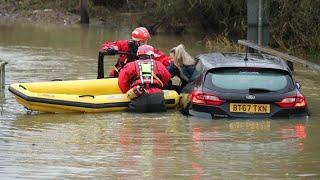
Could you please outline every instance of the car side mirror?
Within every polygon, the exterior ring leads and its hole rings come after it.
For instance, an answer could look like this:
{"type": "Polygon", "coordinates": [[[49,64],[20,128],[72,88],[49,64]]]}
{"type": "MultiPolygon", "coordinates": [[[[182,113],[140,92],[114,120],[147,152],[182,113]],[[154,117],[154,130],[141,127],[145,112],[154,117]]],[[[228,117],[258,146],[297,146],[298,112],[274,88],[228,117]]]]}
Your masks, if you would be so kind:
{"type": "Polygon", "coordinates": [[[297,82],[296,83],[296,87],[299,89],[301,89],[301,84],[297,82]]]}

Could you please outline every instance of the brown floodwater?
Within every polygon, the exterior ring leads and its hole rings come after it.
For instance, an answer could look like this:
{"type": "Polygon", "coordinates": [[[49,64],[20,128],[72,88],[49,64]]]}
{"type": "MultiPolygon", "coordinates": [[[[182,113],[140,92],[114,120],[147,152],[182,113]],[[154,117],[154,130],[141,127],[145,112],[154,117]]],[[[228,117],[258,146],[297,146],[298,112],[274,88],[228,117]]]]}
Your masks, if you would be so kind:
{"type": "MultiPolygon", "coordinates": [[[[311,114],[309,118],[295,119],[256,119],[249,120],[241,119],[231,120],[225,119],[215,120],[186,117],[174,110],[158,114],[134,114],[126,112],[100,113],[70,113],[62,114],[34,113],[28,114],[26,109],[16,102],[13,95],[7,90],[9,83],[47,81],[55,79],[95,79],[97,74],[97,57],[99,45],[106,40],[128,39],[133,26],[119,28],[99,26],[45,26],[0,22],[0,58],[10,63],[6,67],[6,87],[0,95],[0,178],[45,178],[60,179],[64,178],[125,179],[245,179],[253,178],[266,179],[282,178],[295,179],[307,178],[320,179],[320,109],[320,86],[319,73],[297,65],[294,78],[302,84],[302,89],[307,98],[311,114]]],[[[150,44],[167,53],[173,47],[182,42],[193,56],[210,51],[201,44],[201,36],[189,33],[179,37],[173,34],[159,33],[150,40],[150,44]]],[[[115,57],[106,57],[106,69],[111,68],[116,59],[115,57]]]]}

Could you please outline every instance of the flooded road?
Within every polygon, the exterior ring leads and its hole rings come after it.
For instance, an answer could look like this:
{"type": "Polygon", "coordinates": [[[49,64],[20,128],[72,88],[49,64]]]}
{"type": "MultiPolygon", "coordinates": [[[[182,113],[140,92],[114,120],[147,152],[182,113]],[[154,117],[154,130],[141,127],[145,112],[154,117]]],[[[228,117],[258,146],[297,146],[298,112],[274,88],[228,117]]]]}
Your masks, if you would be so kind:
{"type": "MultiPolygon", "coordinates": [[[[153,179],[217,179],[280,178],[299,179],[303,178],[320,179],[320,109],[320,93],[319,74],[303,67],[296,66],[295,78],[302,84],[302,89],[307,98],[312,116],[306,119],[210,120],[186,117],[174,110],[158,114],[135,114],[124,112],[82,114],[84,113],[55,114],[33,113],[29,116],[26,110],[16,102],[13,96],[7,89],[9,84],[23,82],[49,81],[55,79],[95,79],[97,74],[97,55],[100,44],[107,39],[115,40],[128,38],[133,27],[114,29],[96,26],[86,27],[64,27],[48,26],[44,27],[21,24],[0,23],[0,58],[9,62],[6,68],[6,88],[1,95],[0,136],[0,178],[52,178],[56,179],[67,178],[153,179]]],[[[183,43],[192,56],[209,51],[200,44],[201,37],[189,34],[182,36],[160,34],[151,38],[150,44],[167,53],[174,46],[183,43]]],[[[107,56],[105,68],[110,69],[117,58],[107,56]]]]}

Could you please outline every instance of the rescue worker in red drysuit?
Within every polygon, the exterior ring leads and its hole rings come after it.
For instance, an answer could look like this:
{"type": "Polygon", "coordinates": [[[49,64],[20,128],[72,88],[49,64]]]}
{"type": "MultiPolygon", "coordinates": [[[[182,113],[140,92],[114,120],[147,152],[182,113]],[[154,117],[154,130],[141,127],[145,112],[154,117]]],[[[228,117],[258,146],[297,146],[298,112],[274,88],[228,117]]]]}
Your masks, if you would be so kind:
{"type": "MultiPolygon", "coordinates": [[[[112,42],[106,42],[101,45],[99,53],[104,53],[107,55],[115,55],[119,54],[119,57],[116,63],[112,69],[109,74],[109,77],[118,77],[119,72],[123,68],[125,64],[133,61],[137,59],[138,57],[136,56],[137,52],[137,50],[140,45],[147,44],[147,42],[150,37],[150,35],[148,31],[145,27],[137,27],[132,33],[132,40],[123,40],[112,42]]],[[[163,52],[157,49],[154,49],[154,60],[159,61],[164,65],[167,66],[170,64],[171,58],[170,56],[166,56],[163,52]]]]}
{"type": "Polygon", "coordinates": [[[154,53],[154,48],[149,45],[143,45],[138,48],[137,53],[139,60],[126,64],[123,69],[119,72],[118,84],[122,92],[127,94],[130,99],[131,95],[131,101],[129,104],[129,111],[136,112],[161,112],[166,110],[165,103],[164,94],[162,90],[167,84],[171,78],[170,74],[164,65],[160,62],[153,59],[154,53]]]}

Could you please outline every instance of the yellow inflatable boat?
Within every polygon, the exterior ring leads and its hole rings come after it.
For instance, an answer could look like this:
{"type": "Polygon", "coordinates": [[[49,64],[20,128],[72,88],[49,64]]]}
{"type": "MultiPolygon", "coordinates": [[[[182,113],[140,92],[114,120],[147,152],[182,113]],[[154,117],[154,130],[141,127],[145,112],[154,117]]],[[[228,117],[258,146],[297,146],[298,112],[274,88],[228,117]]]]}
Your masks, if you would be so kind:
{"type": "MultiPolygon", "coordinates": [[[[110,78],[108,79],[76,80],[70,81],[34,82],[36,83],[17,83],[9,86],[9,91],[15,95],[17,102],[21,104],[28,109],[33,111],[50,112],[101,112],[122,111],[127,109],[130,100],[126,95],[122,93],[118,86],[118,78],[110,78]]],[[[167,108],[174,108],[177,104],[179,100],[179,96],[175,91],[169,90],[164,90],[165,101],[167,108]]]]}

